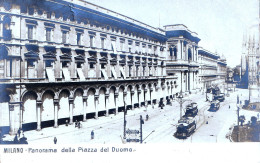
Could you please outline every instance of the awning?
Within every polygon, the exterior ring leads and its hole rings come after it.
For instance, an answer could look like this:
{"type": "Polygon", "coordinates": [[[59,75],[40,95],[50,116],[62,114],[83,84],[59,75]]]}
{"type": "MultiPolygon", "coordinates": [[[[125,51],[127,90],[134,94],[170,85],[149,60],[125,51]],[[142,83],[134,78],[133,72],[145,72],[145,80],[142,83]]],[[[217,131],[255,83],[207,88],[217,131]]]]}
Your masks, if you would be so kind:
{"type": "Polygon", "coordinates": [[[69,69],[68,71],[68,68],[62,68],[62,71],[65,78],[65,81],[71,81],[69,69]]]}
{"type": "Polygon", "coordinates": [[[84,74],[82,70],[82,68],[77,68],[77,72],[80,79],[80,81],[85,81],[85,77],[84,74]]]}
{"type": "Polygon", "coordinates": [[[120,70],[123,76],[123,79],[126,79],[126,77],[124,69],[121,67],[120,66],[120,70]]]}
{"type": "Polygon", "coordinates": [[[47,75],[49,82],[55,82],[54,70],[51,68],[46,68],[47,75]]]}
{"type": "Polygon", "coordinates": [[[106,71],[103,69],[101,69],[101,73],[102,73],[106,81],[107,79],[108,81],[108,77],[106,71]]]}
{"type": "Polygon", "coordinates": [[[117,75],[114,67],[111,67],[111,70],[113,75],[115,79],[117,79],[117,75]]]}

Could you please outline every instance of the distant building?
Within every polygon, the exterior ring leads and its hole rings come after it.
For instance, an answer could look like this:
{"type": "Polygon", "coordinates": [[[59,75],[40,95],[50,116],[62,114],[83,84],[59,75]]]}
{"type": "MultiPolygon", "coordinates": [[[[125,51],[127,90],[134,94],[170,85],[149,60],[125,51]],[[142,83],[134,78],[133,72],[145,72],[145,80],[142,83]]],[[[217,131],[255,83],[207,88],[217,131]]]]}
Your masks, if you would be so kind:
{"type": "Polygon", "coordinates": [[[218,54],[214,53],[211,52],[202,48],[201,47],[198,51],[198,58],[200,67],[199,68],[199,77],[200,89],[204,90],[205,91],[207,87],[210,87],[215,85],[219,85],[221,88],[224,87],[225,80],[227,75],[226,72],[226,68],[227,64],[226,63],[226,59],[222,56],[221,58],[218,54]]]}

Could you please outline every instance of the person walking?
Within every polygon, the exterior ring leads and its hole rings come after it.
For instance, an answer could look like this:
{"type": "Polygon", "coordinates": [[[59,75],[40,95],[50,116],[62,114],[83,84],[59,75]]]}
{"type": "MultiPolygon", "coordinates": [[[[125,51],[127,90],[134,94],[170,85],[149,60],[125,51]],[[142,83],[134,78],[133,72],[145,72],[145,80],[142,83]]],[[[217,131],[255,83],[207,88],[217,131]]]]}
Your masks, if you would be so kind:
{"type": "Polygon", "coordinates": [[[68,120],[66,120],[66,126],[68,126],[68,120]]]}
{"type": "Polygon", "coordinates": [[[19,142],[17,133],[14,138],[14,144],[18,144],[19,142]]]}
{"type": "Polygon", "coordinates": [[[57,144],[57,139],[58,138],[54,137],[54,144],[57,144]]]}
{"type": "Polygon", "coordinates": [[[79,121],[78,123],[78,129],[82,128],[81,127],[81,123],[79,121]]]}
{"type": "Polygon", "coordinates": [[[149,117],[148,113],[146,116],[146,121],[148,121],[149,117]]]}
{"type": "Polygon", "coordinates": [[[91,134],[91,139],[94,139],[94,131],[92,129],[91,134]]]}
{"type": "Polygon", "coordinates": [[[75,124],[75,128],[78,127],[78,121],[76,120],[75,124]]]}

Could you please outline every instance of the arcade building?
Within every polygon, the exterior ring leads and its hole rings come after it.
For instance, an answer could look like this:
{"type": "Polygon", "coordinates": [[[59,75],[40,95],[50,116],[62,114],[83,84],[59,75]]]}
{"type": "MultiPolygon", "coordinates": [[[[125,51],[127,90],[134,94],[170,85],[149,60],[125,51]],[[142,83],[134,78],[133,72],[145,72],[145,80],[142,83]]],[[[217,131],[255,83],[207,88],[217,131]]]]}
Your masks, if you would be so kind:
{"type": "Polygon", "coordinates": [[[186,26],[180,24],[174,25],[168,25],[161,29],[153,27],[118,13],[84,1],[62,0],[29,0],[25,1],[19,0],[0,0],[0,127],[4,133],[15,134],[20,127],[24,130],[40,130],[46,127],[58,127],[67,121],[71,124],[76,121],[86,121],[91,118],[96,118],[116,114],[125,108],[130,111],[142,107],[152,108],[157,107],[160,102],[167,104],[176,98],[176,93],[182,92],[186,94],[196,93],[201,89],[199,75],[200,64],[199,59],[198,44],[200,40],[195,32],[190,31],[186,26]]]}

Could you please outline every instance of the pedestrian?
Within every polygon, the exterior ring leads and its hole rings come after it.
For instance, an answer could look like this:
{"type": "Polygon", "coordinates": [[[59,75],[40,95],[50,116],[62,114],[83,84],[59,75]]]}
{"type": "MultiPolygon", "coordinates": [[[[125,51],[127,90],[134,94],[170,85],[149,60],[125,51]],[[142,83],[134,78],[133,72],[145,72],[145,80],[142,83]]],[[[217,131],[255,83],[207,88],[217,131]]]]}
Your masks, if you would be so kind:
{"type": "Polygon", "coordinates": [[[78,123],[78,129],[82,128],[81,127],[81,123],[79,121],[78,123]]]}
{"type": "Polygon", "coordinates": [[[19,128],[17,132],[19,138],[20,138],[21,132],[21,128],[19,128]]]}
{"type": "Polygon", "coordinates": [[[94,131],[92,129],[91,134],[91,139],[94,139],[94,131]]]}
{"type": "Polygon", "coordinates": [[[20,140],[20,144],[28,144],[27,139],[24,135],[23,133],[23,136],[20,140]]]}
{"type": "Polygon", "coordinates": [[[229,104],[229,108],[230,110],[230,106],[229,104]]]}
{"type": "Polygon", "coordinates": [[[19,140],[18,139],[18,135],[16,134],[14,138],[14,144],[18,144],[19,140]]]}
{"type": "Polygon", "coordinates": [[[68,120],[66,120],[66,126],[68,126],[68,120]]]}
{"type": "Polygon", "coordinates": [[[149,117],[148,113],[146,116],[146,121],[148,121],[149,117]]]}
{"type": "Polygon", "coordinates": [[[54,144],[57,144],[57,139],[58,138],[54,137],[54,144]]]}
{"type": "Polygon", "coordinates": [[[75,123],[75,128],[79,126],[78,125],[77,119],[75,123]]]}

